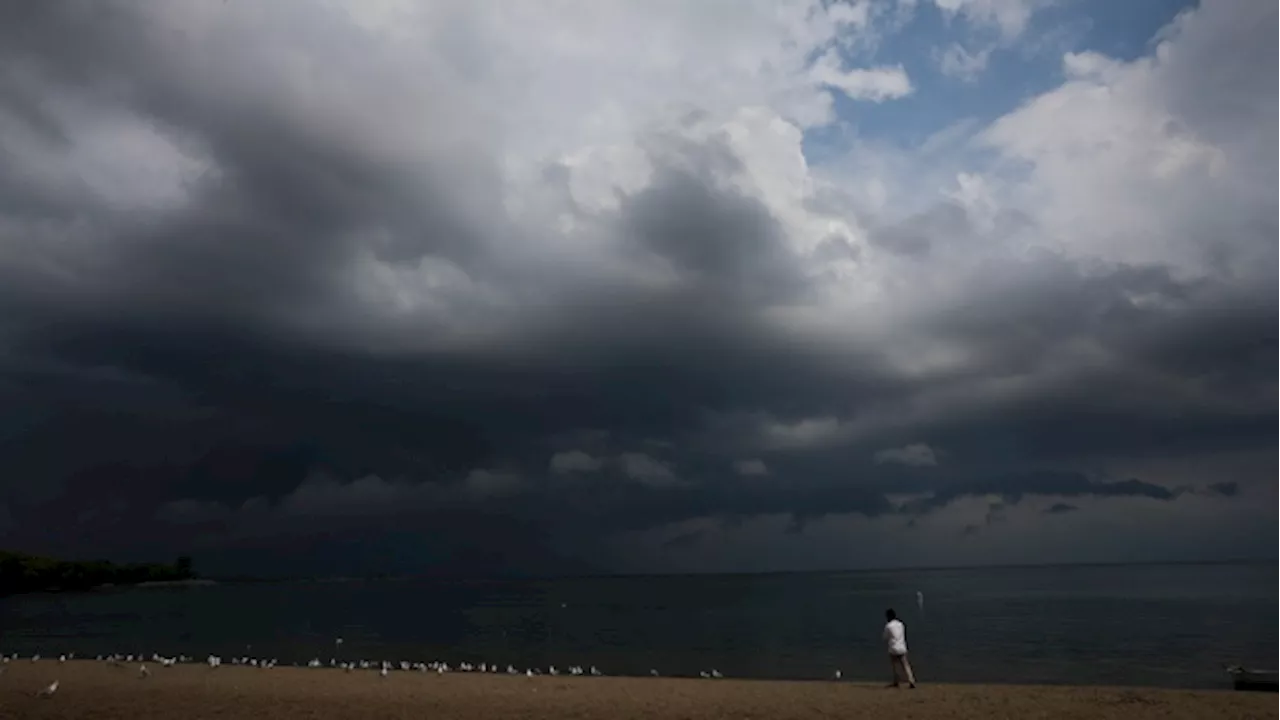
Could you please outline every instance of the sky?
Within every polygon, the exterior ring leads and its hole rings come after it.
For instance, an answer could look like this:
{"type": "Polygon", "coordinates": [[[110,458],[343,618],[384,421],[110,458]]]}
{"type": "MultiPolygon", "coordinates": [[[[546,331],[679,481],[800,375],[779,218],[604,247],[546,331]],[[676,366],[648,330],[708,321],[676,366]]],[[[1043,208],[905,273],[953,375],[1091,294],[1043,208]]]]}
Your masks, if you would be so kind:
{"type": "Polygon", "coordinates": [[[0,547],[74,558],[165,559],[187,552],[204,572],[245,574],[735,572],[915,566],[1274,558],[1277,516],[1277,4],[1242,0],[696,0],[306,0],[48,0],[0,7],[0,547]]]}

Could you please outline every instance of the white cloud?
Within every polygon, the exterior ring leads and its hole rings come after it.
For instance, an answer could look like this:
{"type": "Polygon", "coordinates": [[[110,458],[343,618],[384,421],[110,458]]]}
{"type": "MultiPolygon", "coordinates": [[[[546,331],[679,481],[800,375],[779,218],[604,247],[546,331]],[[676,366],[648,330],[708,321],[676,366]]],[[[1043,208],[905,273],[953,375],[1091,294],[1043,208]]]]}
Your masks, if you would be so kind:
{"type": "MultiPolygon", "coordinates": [[[[1202,39],[1206,32],[1222,33],[1231,4],[1205,3],[1197,12],[1186,14],[1170,29],[1154,55],[1126,63],[1092,52],[1066,54],[1062,60],[1066,82],[998,120],[980,136],[983,143],[1026,170],[1003,179],[1007,200],[1031,215],[1043,228],[1047,245],[1069,256],[1124,263],[1169,265],[1185,276],[1227,273],[1240,277],[1254,277],[1263,263],[1274,273],[1274,244],[1267,248],[1254,241],[1259,222],[1274,222],[1274,164],[1257,151],[1276,141],[1219,131],[1220,116],[1208,107],[1225,59],[1202,39]],[[1198,91],[1205,101],[1183,101],[1198,91]]],[[[1249,116],[1259,127],[1276,123],[1275,102],[1222,109],[1236,123],[1249,116]]],[[[1250,37],[1243,19],[1229,21],[1239,37],[1250,37]]]]}
{"type": "Polygon", "coordinates": [[[669,465],[644,453],[632,452],[622,454],[617,458],[623,471],[629,478],[648,485],[667,485],[677,482],[677,477],[669,465]]]}
{"type": "Polygon", "coordinates": [[[1036,10],[1048,4],[1050,0],[934,0],[937,7],[949,16],[961,16],[974,25],[995,27],[1006,37],[1015,37],[1023,33],[1036,10]]]}
{"type": "Polygon", "coordinates": [[[847,439],[852,435],[852,429],[848,424],[833,416],[806,418],[792,422],[769,422],[763,426],[763,440],[766,447],[777,449],[797,449],[821,447],[831,445],[847,439]]]}
{"type": "Polygon", "coordinates": [[[909,77],[902,65],[867,68],[843,69],[839,53],[832,49],[822,56],[814,65],[811,71],[814,82],[837,89],[852,99],[879,102],[908,96],[913,90],[909,77]]]}
{"type": "Polygon", "coordinates": [[[570,450],[553,454],[549,462],[549,468],[553,474],[562,475],[576,473],[588,473],[597,471],[604,465],[604,461],[579,450],[570,450]]]}
{"type": "Polygon", "coordinates": [[[959,43],[953,43],[942,54],[940,60],[940,69],[944,75],[972,83],[986,69],[993,47],[984,47],[972,52],[959,43]]]}
{"type": "Polygon", "coordinates": [[[522,478],[516,473],[504,471],[483,469],[475,469],[468,474],[465,480],[465,487],[472,496],[480,498],[486,498],[513,494],[522,488],[522,478]]]}
{"type": "Polygon", "coordinates": [[[760,459],[744,459],[735,461],[733,465],[734,472],[742,476],[765,476],[769,474],[769,470],[766,464],[760,459]]]}
{"type": "Polygon", "coordinates": [[[279,501],[277,512],[283,516],[306,517],[356,517],[381,515],[395,509],[411,510],[435,502],[445,494],[443,486],[430,483],[419,484],[384,479],[376,475],[369,475],[348,482],[320,473],[314,473],[308,479],[279,501]]]}
{"type": "Polygon", "coordinates": [[[877,464],[897,464],[912,467],[932,467],[938,465],[936,454],[931,447],[923,443],[914,443],[901,447],[884,449],[875,453],[874,459],[877,464]]]}

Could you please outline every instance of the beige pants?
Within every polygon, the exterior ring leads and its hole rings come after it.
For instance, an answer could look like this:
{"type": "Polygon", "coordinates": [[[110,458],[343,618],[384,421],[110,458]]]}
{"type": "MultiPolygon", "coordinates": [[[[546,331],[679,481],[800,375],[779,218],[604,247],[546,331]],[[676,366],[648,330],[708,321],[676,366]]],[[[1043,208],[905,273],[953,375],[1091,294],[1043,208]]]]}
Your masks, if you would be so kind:
{"type": "Polygon", "coordinates": [[[900,678],[904,677],[909,685],[915,687],[915,682],[914,675],[906,654],[891,654],[889,655],[893,676],[893,685],[896,686],[900,683],[900,678]]]}

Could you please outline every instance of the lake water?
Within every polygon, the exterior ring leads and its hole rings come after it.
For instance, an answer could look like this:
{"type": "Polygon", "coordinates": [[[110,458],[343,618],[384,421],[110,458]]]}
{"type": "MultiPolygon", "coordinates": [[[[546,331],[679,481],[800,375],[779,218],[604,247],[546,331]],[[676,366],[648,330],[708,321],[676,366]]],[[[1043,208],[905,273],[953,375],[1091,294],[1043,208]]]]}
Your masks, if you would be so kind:
{"type": "Polygon", "coordinates": [[[1224,663],[1274,668],[1277,663],[1277,564],[1198,565],[1087,566],[802,574],[628,577],[503,581],[358,580],[234,584],[172,589],[126,589],[77,594],[36,594],[0,598],[0,652],[105,654],[109,652],[278,657],[283,664],[335,656],[335,637],[345,638],[338,657],[349,659],[511,663],[517,666],[598,665],[605,673],[691,675],[714,667],[731,676],[823,679],[839,667],[846,678],[880,680],[888,673],[880,636],[884,608],[894,606],[905,621],[913,665],[921,681],[1153,685],[1176,687],[1225,687],[1224,663]],[[924,610],[917,608],[916,591],[924,593],[924,610]]]}

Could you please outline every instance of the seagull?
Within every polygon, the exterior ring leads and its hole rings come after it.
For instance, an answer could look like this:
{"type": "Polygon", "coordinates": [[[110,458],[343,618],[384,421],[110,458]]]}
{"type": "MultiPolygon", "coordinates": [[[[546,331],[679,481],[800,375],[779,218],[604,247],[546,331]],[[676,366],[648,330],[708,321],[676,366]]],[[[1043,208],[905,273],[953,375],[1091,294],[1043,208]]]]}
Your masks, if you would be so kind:
{"type": "Polygon", "coordinates": [[[59,663],[65,663],[67,659],[67,655],[63,654],[59,656],[59,663]]]}
{"type": "Polygon", "coordinates": [[[150,676],[151,673],[145,664],[141,664],[139,671],[139,677],[144,679],[150,676]]]}
{"type": "Polygon", "coordinates": [[[379,673],[380,677],[385,678],[388,676],[388,670],[385,666],[381,668],[379,673]]]}
{"type": "Polygon", "coordinates": [[[717,670],[713,668],[711,671],[711,677],[715,679],[723,678],[723,675],[717,670]]]}
{"type": "Polygon", "coordinates": [[[834,673],[834,678],[835,680],[839,680],[842,678],[842,674],[841,670],[837,669],[834,673]]]}
{"type": "Polygon", "coordinates": [[[39,661],[41,656],[37,653],[32,655],[31,662],[34,663],[39,661]]]}
{"type": "Polygon", "coordinates": [[[705,671],[700,671],[699,676],[704,679],[709,679],[710,677],[709,673],[705,671]]]}
{"type": "Polygon", "coordinates": [[[655,669],[650,669],[650,675],[653,677],[658,677],[659,675],[658,671],[655,669]]]}
{"type": "Polygon", "coordinates": [[[37,694],[38,697],[47,698],[51,698],[56,692],[59,686],[59,681],[55,680],[48,686],[40,690],[37,694]]]}
{"type": "Polygon", "coordinates": [[[601,672],[593,665],[590,669],[590,675],[597,677],[601,676],[601,672]]]}

